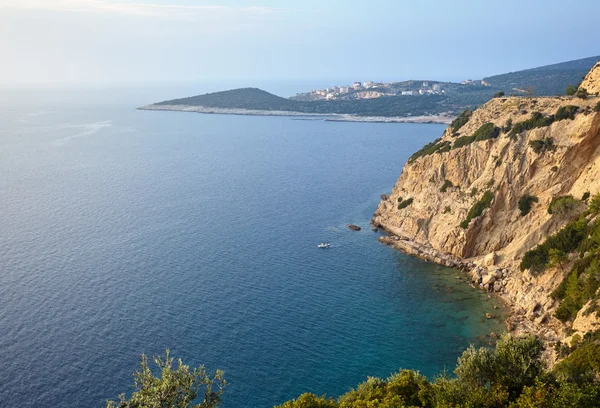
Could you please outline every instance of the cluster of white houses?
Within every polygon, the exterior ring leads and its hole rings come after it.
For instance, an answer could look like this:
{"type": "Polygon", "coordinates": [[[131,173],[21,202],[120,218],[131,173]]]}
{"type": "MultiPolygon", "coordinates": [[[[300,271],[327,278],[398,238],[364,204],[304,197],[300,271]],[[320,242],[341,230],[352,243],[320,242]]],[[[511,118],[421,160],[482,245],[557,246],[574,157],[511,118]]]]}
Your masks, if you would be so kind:
{"type": "Polygon", "coordinates": [[[350,85],[339,86],[318,90],[312,90],[306,95],[316,100],[322,99],[326,100],[345,99],[367,99],[376,98],[384,96],[396,96],[400,95],[405,96],[443,94],[446,92],[440,83],[432,83],[425,81],[420,84],[410,81],[406,83],[385,83],[369,81],[363,82],[354,82],[350,85]]]}

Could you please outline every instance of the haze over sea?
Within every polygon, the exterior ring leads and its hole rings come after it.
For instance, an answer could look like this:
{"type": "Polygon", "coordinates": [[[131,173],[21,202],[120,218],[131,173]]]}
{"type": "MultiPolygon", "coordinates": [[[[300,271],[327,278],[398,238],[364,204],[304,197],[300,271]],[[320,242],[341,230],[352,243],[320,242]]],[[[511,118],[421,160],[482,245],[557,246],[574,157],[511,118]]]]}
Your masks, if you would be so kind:
{"type": "Polygon", "coordinates": [[[504,329],[498,321],[485,319],[485,312],[498,313],[485,293],[470,288],[459,272],[422,262],[380,244],[368,224],[382,193],[389,193],[410,154],[442,134],[442,125],[343,123],[275,117],[224,116],[171,112],[137,111],[134,107],[160,100],[159,94],[142,97],[121,92],[6,92],[0,103],[0,231],[0,406],[102,407],[106,399],[131,390],[132,374],[139,366],[139,354],[158,355],[168,348],[192,367],[203,363],[211,371],[222,368],[228,381],[223,407],[270,407],[307,391],[336,397],[370,376],[386,376],[400,368],[415,368],[430,376],[454,365],[459,354],[480,335],[504,329]],[[333,242],[329,251],[315,248],[322,241],[333,242]],[[348,222],[364,227],[359,233],[346,229],[348,222]]]}

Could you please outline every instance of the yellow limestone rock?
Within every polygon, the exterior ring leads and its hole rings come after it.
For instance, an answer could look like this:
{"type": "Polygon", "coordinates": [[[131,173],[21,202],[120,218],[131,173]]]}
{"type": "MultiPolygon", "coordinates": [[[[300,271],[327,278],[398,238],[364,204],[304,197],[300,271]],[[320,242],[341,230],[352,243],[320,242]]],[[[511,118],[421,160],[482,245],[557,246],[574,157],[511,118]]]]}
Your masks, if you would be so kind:
{"type": "MultiPolygon", "coordinates": [[[[564,226],[571,218],[548,214],[548,205],[554,197],[568,194],[579,200],[586,191],[593,195],[600,192],[600,114],[592,108],[600,101],[600,97],[594,96],[585,99],[565,97],[516,97],[494,98],[474,112],[467,123],[455,135],[450,127],[442,135],[441,142],[453,143],[459,137],[472,135],[483,125],[489,122],[502,129],[511,120],[513,125],[531,118],[533,111],[547,116],[554,115],[561,106],[574,105],[579,108],[574,118],[557,121],[548,126],[525,131],[511,139],[504,130],[497,138],[471,143],[461,147],[420,157],[407,163],[391,193],[378,207],[373,222],[394,236],[384,242],[431,261],[452,259],[454,264],[472,273],[474,284],[484,289],[498,291],[512,307],[516,322],[510,322],[517,330],[535,332],[550,340],[563,338],[565,326],[552,316],[558,305],[549,295],[562,281],[569,268],[553,268],[537,278],[518,268],[524,254],[564,226]],[[493,196],[492,204],[464,228],[460,226],[471,208],[488,190],[493,196]],[[519,199],[526,195],[537,197],[529,213],[522,216],[518,206],[519,199]],[[552,139],[553,148],[536,153],[529,142],[552,139]],[[497,285],[483,285],[483,277],[501,270],[497,285]],[[395,204],[399,197],[413,197],[413,204],[399,210],[395,204]],[[441,189],[447,180],[452,183],[452,188],[441,189]]],[[[600,64],[596,64],[584,82],[590,92],[600,92],[600,64]]]]}
{"type": "Polygon", "coordinates": [[[585,88],[589,94],[593,94],[597,95],[600,94],[600,60],[586,76],[580,86],[580,88],[585,88]]]}

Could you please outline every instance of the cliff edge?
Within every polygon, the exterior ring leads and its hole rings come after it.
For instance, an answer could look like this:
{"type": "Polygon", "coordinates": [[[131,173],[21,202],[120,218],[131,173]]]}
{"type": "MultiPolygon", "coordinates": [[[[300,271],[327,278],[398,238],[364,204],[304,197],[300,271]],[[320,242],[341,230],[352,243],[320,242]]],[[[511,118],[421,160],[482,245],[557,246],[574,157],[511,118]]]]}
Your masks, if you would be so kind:
{"type": "MultiPolygon", "coordinates": [[[[594,296],[572,317],[555,317],[563,299],[556,295],[579,258],[590,255],[577,250],[552,253],[552,260],[534,267],[523,261],[524,256],[577,220],[590,229],[595,225],[595,219],[588,209],[588,202],[600,189],[600,96],[584,98],[562,96],[558,97],[506,97],[494,98],[473,112],[466,111],[446,129],[441,138],[426,146],[410,158],[391,194],[380,203],[373,219],[373,224],[386,230],[391,235],[381,240],[401,250],[428,260],[469,271],[476,286],[501,295],[513,309],[513,316],[508,320],[509,328],[536,333],[549,341],[563,340],[573,329],[581,333],[600,329],[600,319],[588,310],[596,310],[594,296]]],[[[600,62],[586,76],[582,85],[591,95],[600,92],[600,62]]]]}

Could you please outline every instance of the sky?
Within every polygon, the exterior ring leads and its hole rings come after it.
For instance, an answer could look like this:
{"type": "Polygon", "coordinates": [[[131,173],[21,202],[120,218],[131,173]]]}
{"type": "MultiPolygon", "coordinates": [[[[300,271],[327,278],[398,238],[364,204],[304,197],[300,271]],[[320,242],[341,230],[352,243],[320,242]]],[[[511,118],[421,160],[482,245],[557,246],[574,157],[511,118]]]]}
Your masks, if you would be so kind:
{"type": "Polygon", "coordinates": [[[415,79],[453,80],[472,79],[600,54],[598,23],[600,0],[501,0],[345,0],[299,0],[295,1],[233,0],[0,0],[0,85],[162,83],[216,81],[330,81],[334,84],[355,80],[385,81],[415,79]]]}

